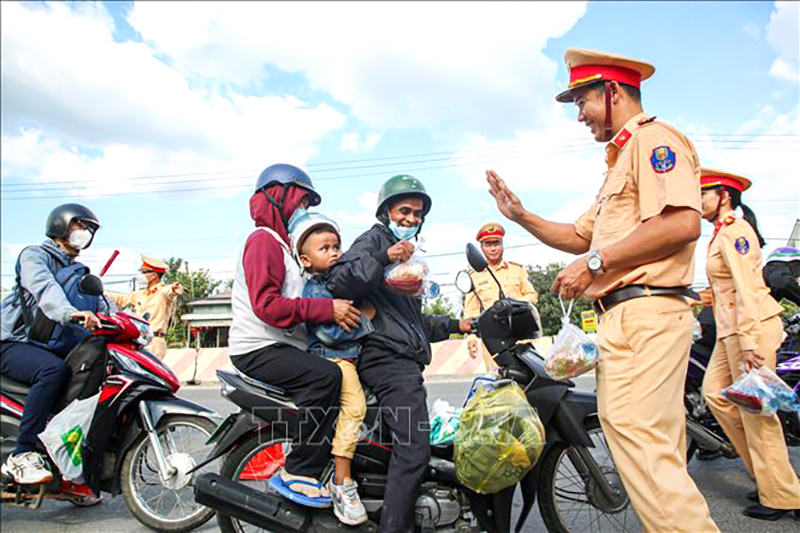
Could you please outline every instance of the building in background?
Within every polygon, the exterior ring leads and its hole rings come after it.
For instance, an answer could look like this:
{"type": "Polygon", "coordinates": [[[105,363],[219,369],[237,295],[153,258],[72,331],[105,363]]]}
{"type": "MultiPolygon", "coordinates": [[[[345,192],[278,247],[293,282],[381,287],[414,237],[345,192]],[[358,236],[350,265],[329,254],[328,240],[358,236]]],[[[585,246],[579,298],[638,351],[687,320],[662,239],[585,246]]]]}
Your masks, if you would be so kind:
{"type": "Polygon", "coordinates": [[[190,342],[191,346],[197,348],[219,348],[228,346],[228,337],[232,319],[231,292],[227,291],[222,293],[208,296],[208,297],[190,302],[191,313],[181,315],[181,320],[191,331],[190,342]]]}

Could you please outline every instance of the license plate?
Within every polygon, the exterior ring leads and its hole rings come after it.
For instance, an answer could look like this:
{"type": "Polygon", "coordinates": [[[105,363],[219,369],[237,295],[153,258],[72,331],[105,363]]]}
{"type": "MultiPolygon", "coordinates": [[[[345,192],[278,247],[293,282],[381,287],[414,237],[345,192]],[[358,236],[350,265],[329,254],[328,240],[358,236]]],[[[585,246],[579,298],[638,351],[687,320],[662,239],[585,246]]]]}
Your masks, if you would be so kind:
{"type": "Polygon", "coordinates": [[[233,423],[236,417],[236,413],[232,414],[229,414],[215,429],[207,440],[206,444],[211,444],[229,428],[233,423]]]}

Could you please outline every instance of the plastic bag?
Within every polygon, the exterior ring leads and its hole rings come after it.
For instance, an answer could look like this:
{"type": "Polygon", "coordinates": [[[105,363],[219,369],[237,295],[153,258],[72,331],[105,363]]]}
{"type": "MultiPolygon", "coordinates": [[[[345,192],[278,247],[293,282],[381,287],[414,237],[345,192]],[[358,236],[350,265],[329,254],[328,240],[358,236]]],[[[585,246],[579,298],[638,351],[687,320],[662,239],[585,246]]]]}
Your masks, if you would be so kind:
{"type": "Polygon", "coordinates": [[[65,480],[83,483],[83,446],[94,416],[95,410],[99,401],[100,393],[83,400],[76,399],[50,421],[45,430],[39,434],[39,438],[45,446],[49,455],[58,468],[65,480]]]}
{"type": "Polygon", "coordinates": [[[744,410],[751,413],[766,416],[773,416],[778,410],[795,411],[800,411],[800,402],[796,393],[771,370],[765,366],[744,373],[734,384],[722,390],[722,395],[732,403],[744,410]]]}
{"type": "Polygon", "coordinates": [[[545,368],[549,376],[557,380],[569,379],[583,374],[595,368],[599,359],[599,350],[596,344],[578,327],[570,323],[569,318],[573,302],[569,303],[568,309],[564,309],[563,303],[559,297],[563,314],[562,327],[555,340],[545,357],[545,368]]]}
{"type": "Polygon", "coordinates": [[[545,442],[544,428],[536,412],[530,405],[521,387],[517,383],[494,389],[478,388],[461,414],[460,426],[454,443],[454,458],[457,478],[462,484],[479,493],[491,494],[518,483],[533,467],[542,453],[545,442]]]}
{"type": "Polygon", "coordinates": [[[416,250],[407,261],[390,265],[385,272],[385,281],[387,286],[394,291],[407,296],[418,297],[436,297],[439,293],[439,285],[428,278],[430,272],[427,263],[416,250]]]}
{"type": "Polygon", "coordinates": [[[461,410],[455,408],[446,401],[438,398],[434,403],[431,410],[430,435],[430,445],[437,445],[447,444],[453,442],[459,427],[460,423],[461,410]]]}

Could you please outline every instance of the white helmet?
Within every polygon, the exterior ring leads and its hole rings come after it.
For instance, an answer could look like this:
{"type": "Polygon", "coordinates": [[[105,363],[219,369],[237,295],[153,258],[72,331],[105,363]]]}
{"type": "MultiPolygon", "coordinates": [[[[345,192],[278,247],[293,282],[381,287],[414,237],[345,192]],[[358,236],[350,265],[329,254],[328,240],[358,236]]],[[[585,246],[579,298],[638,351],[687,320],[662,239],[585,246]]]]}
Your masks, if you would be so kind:
{"type": "Polygon", "coordinates": [[[313,230],[322,227],[328,227],[334,232],[341,242],[341,235],[339,227],[335,221],[319,213],[308,212],[293,222],[290,237],[291,248],[293,257],[299,261],[300,252],[298,247],[313,230]]]}

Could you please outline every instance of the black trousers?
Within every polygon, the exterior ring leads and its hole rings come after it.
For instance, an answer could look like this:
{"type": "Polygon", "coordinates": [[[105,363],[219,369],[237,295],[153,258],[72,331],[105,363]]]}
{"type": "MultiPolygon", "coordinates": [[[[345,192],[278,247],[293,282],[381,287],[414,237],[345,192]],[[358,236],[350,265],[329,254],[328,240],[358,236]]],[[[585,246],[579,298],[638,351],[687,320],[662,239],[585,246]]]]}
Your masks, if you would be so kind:
{"type": "Polygon", "coordinates": [[[50,352],[31,344],[25,343],[2,341],[0,345],[0,375],[31,386],[26,400],[16,445],[13,455],[36,450],[38,443],[38,434],[45,429],[49,415],[59,400],[64,386],[70,377],[70,369],[62,359],[50,352]]]}
{"type": "Polygon", "coordinates": [[[387,533],[414,531],[414,510],[417,493],[431,456],[429,435],[430,431],[427,407],[427,396],[422,374],[422,368],[418,363],[395,353],[378,353],[370,350],[362,354],[359,370],[361,381],[373,390],[380,402],[383,425],[390,431],[393,443],[379,531],[387,533]]]}
{"type": "Polygon", "coordinates": [[[319,478],[331,459],[331,449],[341,392],[341,370],[333,363],[292,346],[280,344],[270,346],[245,354],[231,357],[232,364],[244,374],[258,380],[284,389],[301,411],[301,425],[286,461],[285,468],[287,472],[296,475],[319,478]]]}

